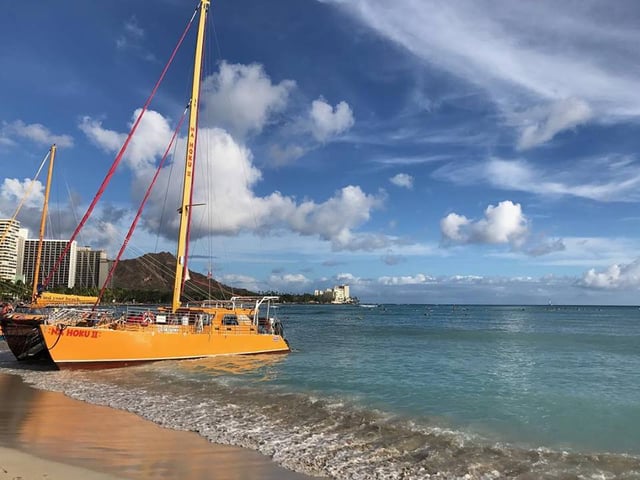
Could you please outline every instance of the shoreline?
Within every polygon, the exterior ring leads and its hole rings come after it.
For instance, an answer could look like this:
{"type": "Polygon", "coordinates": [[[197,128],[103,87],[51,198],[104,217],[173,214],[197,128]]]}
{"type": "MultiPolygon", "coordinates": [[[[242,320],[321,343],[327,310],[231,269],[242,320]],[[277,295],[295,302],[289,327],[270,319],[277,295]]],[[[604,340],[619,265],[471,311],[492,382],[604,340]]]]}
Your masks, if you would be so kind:
{"type": "Polygon", "coordinates": [[[132,413],[69,398],[62,393],[36,389],[25,383],[20,376],[0,372],[0,480],[20,478],[24,480],[46,478],[51,479],[85,478],[89,480],[148,479],[168,480],[178,478],[186,480],[214,479],[237,480],[309,480],[316,478],[288,470],[276,464],[269,458],[257,452],[239,447],[211,443],[196,433],[169,429],[143,419],[132,413]]]}

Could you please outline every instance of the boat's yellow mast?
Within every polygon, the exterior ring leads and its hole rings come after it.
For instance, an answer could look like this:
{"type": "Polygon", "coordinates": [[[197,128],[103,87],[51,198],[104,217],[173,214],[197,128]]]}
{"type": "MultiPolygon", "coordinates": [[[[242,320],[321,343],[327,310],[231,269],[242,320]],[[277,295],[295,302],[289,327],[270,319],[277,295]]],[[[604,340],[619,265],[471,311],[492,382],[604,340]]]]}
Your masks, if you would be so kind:
{"type": "Polygon", "coordinates": [[[53,144],[50,150],[50,155],[47,180],[45,191],[43,207],[42,211],[37,252],[33,275],[32,302],[35,302],[37,295],[37,289],[40,275],[39,274],[46,222],[52,175],[57,146],[53,144]]]}
{"type": "Polygon", "coordinates": [[[183,272],[187,261],[186,254],[190,203],[191,199],[193,172],[196,148],[197,134],[197,123],[200,87],[202,59],[205,26],[210,0],[200,0],[200,14],[196,45],[191,97],[189,122],[184,175],[182,202],[179,210],[180,220],[175,278],[172,305],[174,313],[179,307],[183,278],[183,272]]]}

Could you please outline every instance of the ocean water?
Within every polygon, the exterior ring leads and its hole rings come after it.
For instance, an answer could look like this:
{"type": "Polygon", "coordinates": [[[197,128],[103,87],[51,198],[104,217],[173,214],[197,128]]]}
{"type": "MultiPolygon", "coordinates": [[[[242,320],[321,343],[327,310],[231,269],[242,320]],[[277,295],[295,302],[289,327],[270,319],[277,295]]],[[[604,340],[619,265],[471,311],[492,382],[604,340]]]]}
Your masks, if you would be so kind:
{"type": "Polygon", "coordinates": [[[357,306],[282,305],[278,313],[294,351],[288,355],[237,357],[156,363],[122,369],[54,371],[18,366],[4,344],[0,350],[0,372],[18,374],[38,388],[61,391],[72,397],[133,412],[163,426],[197,432],[211,441],[247,447],[271,456],[276,462],[298,472],[338,479],[508,478],[531,479],[640,479],[640,311],[639,307],[387,305],[368,308],[357,306]]]}

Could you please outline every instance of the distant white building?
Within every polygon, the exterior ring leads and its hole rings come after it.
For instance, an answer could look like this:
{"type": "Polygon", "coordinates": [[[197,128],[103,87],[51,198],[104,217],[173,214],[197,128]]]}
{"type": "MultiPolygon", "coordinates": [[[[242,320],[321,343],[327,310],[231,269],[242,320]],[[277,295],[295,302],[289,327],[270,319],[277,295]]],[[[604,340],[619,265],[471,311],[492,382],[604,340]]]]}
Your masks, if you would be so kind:
{"type": "Polygon", "coordinates": [[[14,281],[16,278],[18,263],[18,241],[20,230],[20,222],[16,220],[6,219],[0,219],[0,279],[14,281]]]}
{"type": "Polygon", "coordinates": [[[75,286],[100,288],[104,285],[110,264],[105,250],[94,250],[89,247],[78,247],[75,241],[70,244],[68,240],[59,240],[43,239],[40,268],[38,276],[34,272],[38,247],[39,239],[28,239],[29,231],[20,227],[20,222],[8,219],[0,219],[0,249],[0,279],[14,282],[19,280],[28,285],[32,284],[36,275],[38,284],[43,283],[47,276],[52,270],[62,252],[69,246],[67,254],[50,280],[49,287],[65,286],[71,289],[75,286]]]}
{"type": "Polygon", "coordinates": [[[338,304],[351,303],[350,290],[349,285],[341,285],[333,287],[333,298],[332,303],[338,304]]]}
{"type": "Polygon", "coordinates": [[[341,304],[350,303],[353,301],[350,296],[350,289],[349,285],[339,285],[332,288],[328,288],[325,290],[314,290],[314,294],[316,297],[327,296],[331,298],[331,303],[337,304],[341,304]]]}
{"type": "MultiPolygon", "coordinates": [[[[40,269],[39,274],[35,275],[35,266],[39,240],[35,239],[20,238],[17,259],[18,267],[16,276],[26,284],[32,284],[34,277],[38,277],[38,284],[43,283],[57,262],[58,258],[62,254],[69,244],[69,240],[55,240],[43,239],[40,269]]],[[[73,288],[75,284],[76,274],[77,250],[77,242],[72,242],[66,255],[51,278],[49,285],[51,287],[64,286],[64,287],[73,288]]]]}

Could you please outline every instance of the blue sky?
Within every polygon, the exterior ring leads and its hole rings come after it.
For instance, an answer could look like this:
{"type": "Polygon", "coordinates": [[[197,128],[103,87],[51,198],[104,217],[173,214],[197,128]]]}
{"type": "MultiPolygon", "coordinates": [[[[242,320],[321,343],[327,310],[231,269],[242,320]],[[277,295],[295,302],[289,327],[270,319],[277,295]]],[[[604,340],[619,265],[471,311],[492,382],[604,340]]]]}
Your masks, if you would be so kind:
{"type": "MultiPolygon", "coordinates": [[[[369,0],[220,0],[212,2],[201,108],[195,202],[204,203],[194,215],[191,268],[233,285],[259,290],[302,292],[344,283],[364,302],[478,303],[636,304],[640,281],[639,194],[640,98],[640,8],[635,1],[558,2],[369,0]]],[[[151,90],[197,3],[179,0],[91,2],[70,0],[56,3],[9,2],[0,21],[0,163],[0,216],[9,218],[53,141],[58,145],[48,237],[68,238],[99,186],[136,115],[151,90]]],[[[116,252],[188,99],[193,49],[192,30],[146,116],[131,147],[78,242],[116,252]]],[[[173,251],[184,136],[183,129],[169,165],[163,168],[127,257],[154,251],[173,251]]],[[[36,235],[44,177],[35,181],[19,219],[36,235]]]]}

